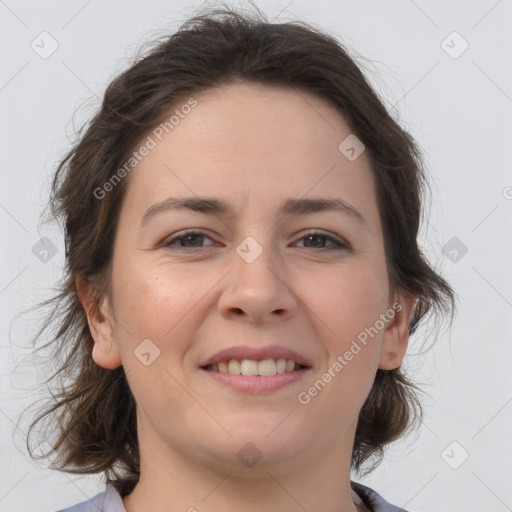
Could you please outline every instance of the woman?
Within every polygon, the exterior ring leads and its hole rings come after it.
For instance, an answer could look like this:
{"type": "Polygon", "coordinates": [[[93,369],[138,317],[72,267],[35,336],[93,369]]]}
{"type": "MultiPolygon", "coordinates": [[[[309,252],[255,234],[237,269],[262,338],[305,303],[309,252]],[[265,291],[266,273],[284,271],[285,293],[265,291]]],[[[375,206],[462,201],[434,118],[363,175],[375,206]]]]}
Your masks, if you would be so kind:
{"type": "Polygon", "coordinates": [[[412,138],[393,120],[348,53],[338,42],[303,23],[269,24],[263,17],[222,9],[197,15],[109,84],[101,108],[55,175],[51,206],[65,224],[67,276],[54,307],[64,309],[53,343],[62,360],[58,373],[73,379],[34,423],[49,415],[60,428],[53,447],[60,459],[54,468],[79,474],[105,472],[107,491],[66,511],[160,511],[197,510],[390,512],[404,510],[387,503],[376,491],[350,480],[350,470],[373,469],[381,461],[386,445],[406,434],[422,417],[415,387],[400,369],[410,336],[430,312],[453,313],[454,295],[448,283],[426,261],[417,244],[424,178],[420,155],[412,138]]]}

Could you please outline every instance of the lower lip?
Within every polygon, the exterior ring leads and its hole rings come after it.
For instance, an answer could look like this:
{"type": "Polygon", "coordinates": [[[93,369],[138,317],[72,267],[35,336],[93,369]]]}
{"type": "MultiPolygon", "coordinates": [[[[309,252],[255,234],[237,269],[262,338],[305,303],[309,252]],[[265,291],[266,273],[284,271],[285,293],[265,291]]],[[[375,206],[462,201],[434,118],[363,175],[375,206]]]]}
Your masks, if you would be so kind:
{"type": "Polygon", "coordinates": [[[218,382],[238,391],[242,391],[248,393],[257,394],[274,391],[299,381],[303,378],[311,368],[304,368],[296,371],[279,373],[272,376],[248,376],[217,372],[203,369],[211,378],[218,382]]]}

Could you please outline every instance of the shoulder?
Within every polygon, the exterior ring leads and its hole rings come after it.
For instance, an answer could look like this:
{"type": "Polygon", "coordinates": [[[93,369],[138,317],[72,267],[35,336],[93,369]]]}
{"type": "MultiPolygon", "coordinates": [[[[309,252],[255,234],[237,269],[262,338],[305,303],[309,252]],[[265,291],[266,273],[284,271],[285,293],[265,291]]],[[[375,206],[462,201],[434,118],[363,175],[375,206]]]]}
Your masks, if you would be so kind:
{"type": "Polygon", "coordinates": [[[369,507],[372,512],[407,512],[406,510],[399,507],[393,505],[383,499],[377,492],[370,488],[358,483],[351,481],[351,486],[354,491],[359,495],[365,504],[369,507]]]}
{"type": "Polygon", "coordinates": [[[106,490],[98,494],[92,498],[74,505],[68,508],[60,510],[56,512],[126,512],[120,496],[111,483],[106,488],[106,490]]]}

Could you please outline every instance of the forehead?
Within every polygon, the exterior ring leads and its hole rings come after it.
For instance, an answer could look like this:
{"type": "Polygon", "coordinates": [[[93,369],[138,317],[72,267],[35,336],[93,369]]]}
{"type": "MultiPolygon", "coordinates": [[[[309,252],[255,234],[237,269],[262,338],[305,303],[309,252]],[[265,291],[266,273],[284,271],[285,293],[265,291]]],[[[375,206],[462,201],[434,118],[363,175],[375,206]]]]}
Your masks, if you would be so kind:
{"type": "Polygon", "coordinates": [[[210,196],[229,197],[238,212],[247,202],[270,205],[273,200],[280,205],[284,198],[321,195],[321,197],[342,195],[344,200],[352,204],[373,199],[373,179],[369,161],[364,152],[355,160],[350,162],[338,147],[352,132],[339,111],[325,101],[305,91],[285,86],[271,86],[242,82],[192,95],[197,105],[179,112],[180,106],[188,103],[186,98],[169,112],[169,119],[176,111],[173,124],[161,125],[148,134],[154,146],[130,173],[130,183],[124,203],[129,207],[144,208],[172,196],[210,196]]]}

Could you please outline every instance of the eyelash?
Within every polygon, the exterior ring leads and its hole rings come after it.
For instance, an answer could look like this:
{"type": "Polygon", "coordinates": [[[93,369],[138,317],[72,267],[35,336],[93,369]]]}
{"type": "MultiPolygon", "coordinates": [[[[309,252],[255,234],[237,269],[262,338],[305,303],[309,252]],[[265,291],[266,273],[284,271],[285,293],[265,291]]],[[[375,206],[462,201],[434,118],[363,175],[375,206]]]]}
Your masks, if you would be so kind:
{"type": "MultiPolygon", "coordinates": [[[[323,233],[318,231],[309,231],[298,240],[302,240],[310,236],[318,236],[334,243],[335,246],[321,248],[317,250],[346,250],[351,248],[348,245],[340,239],[323,233]]],[[[163,247],[172,249],[174,244],[180,240],[192,235],[200,235],[211,239],[209,236],[201,232],[192,230],[188,230],[177,234],[163,243],[163,247]]],[[[208,246],[200,246],[196,247],[178,247],[177,250],[187,250],[200,248],[208,246]]],[[[305,248],[308,249],[316,249],[314,248],[305,248]]]]}

